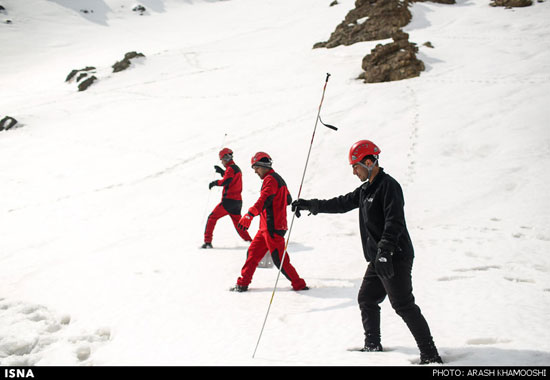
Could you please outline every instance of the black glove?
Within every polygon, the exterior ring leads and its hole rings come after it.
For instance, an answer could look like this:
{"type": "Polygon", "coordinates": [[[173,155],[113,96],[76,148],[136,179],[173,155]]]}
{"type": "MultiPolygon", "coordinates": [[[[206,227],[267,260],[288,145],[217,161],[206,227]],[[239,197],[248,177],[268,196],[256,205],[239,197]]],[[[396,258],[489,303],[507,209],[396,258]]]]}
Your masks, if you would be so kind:
{"type": "Polygon", "coordinates": [[[381,278],[386,279],[392,278],[394,274],[393,261],[392,263],[393,252],[379,248],[378,249],[377,254],[375,260],[375,268],[377,273],[381,278]]]}
{"type": "Polygon", "coordinates": [[[225,172],[220,166],[216,165],[214,167],[216,172],[220,174],[223,177],[225,174],[225,172]]]}
{"type": "Polygon", "coordinates": [[[310,214],[316,215],[318,212],[318,201],[317,199],[309,200],[302,199],[298,199],[293,202],[292,203],[291,209],[296,215],[299,218],[301,215],[300,211],[305,210],[310,211],[310,214]]]}
{"type": "Polygon", "coordinates": [[[211,182],[210,182],[208,186],[209,186],[209,190],[210,189],[215,186],[218,186],[217,181],[213,181],[211,182]]]}

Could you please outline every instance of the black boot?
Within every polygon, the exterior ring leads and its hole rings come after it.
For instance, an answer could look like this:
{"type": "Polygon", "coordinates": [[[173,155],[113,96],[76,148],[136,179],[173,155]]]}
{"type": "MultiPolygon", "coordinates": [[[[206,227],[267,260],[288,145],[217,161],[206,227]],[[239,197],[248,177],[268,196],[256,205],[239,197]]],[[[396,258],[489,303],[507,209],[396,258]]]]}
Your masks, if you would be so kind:
{"type": "Polygon", "coordinates": [[[206,242],[200,247],[203,249],[212,249],[213,247],[211,243],[206,242]]]}
{"type": "Polygon", "coordinates": [[[382,352],[383,350],[383,348],[380,343],[365,343],[365,346],[359,351],[364,352],[382,352]]]}
{"type": "Polygon", "coordinates": [[[237,284],[230,288],[230,291],[239,292],[246,292],[248,290],[248,286],[246,285],[239,285],[237,284]]]}
{"type": "Polygon", "coordinates": [[[381,337],[379,332],[377,329],[377,331],[373,333],[374,332],[365,333],[365,340],[364,347],[359,351],[364,352],[382,352],[383,348],[380,342],[381,341],[381,337]]]}
{"type": "Polygon", "coordinates": [[[435,363],[439,364],[443,364],[443,362],[440,356],[439,355],[434,343],[432,342],[424,346],[419,347],[420,349],[420,364],[422,365],[435,363]]]}

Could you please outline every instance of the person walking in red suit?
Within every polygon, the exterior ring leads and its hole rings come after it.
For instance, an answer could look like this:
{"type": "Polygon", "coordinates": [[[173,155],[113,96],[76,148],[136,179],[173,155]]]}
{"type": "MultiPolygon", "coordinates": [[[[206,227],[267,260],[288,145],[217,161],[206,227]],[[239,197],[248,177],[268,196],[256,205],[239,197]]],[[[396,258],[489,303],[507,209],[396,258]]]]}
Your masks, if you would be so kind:
{"type": "Polygon", "coordinates": [[[225,170],[218,166],[213,167],[223,177],[219,180],[212,181],[209,185],[209,189],[215,186],[223,186],[222,200],[214,209],[209,216],[207,220],[204,236],[204,243],[201,248],[212,248],[213,231],[218,220],[224,216],[229,215],[240,237],[247,242],[253,241],[247,231],[238,228],[238,223],[241,218],[242,200],[241,194],[242,190],[242,174],[240,169],[233,160],[233,151],[228,148],[223,148],[219,153],[219,157],[225,169],[225,170]]]}
{"type": "Polygon", "coordinates": [[[252,157],[251,164],[255,172],[262,180],[262,184],[260,196],[256,202],[239,221],[238,228],[245,231],[249,228],[253,218],[259,215],[260,219],[259,229],[248,249],[246,260],[236,284],[231,290],[239,292],[247,291],[255,271],[259,263],[265,255],[267,251],[271,252],[273,262],[291,283],[293,291],[307,290],[306,282],[300,277],[290,262],[288,252],[285,256],[285,241],[284,236],[287,230],[287,206],[291,204],[292,199],[283,178],[272,169],[272,159],[267,153],[259,152],[252,157]],[[284,254],[284,262],[280,262],[284,254]]]}

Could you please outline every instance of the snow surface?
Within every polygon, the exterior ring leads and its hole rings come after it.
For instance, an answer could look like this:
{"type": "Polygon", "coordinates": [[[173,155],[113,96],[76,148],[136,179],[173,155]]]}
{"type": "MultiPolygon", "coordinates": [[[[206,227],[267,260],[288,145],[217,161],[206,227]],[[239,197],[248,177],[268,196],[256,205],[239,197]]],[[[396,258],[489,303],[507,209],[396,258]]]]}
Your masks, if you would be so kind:
{"type": "Polygon", "coordinates": [[[147,10],[142,16],[130,9],[137,3],[120,0],[0,0],[8,12],[0,14],[0,115],[17,117],[22,127],[0,133],[0,365],[238,365],[409,366],[418,362],[418,352],[411,334],[386,300],[382,307],[383,353],[363,354],[346,350],[361,345],[363,337],[356,297],[366,266],[360,247],[356,214],[305,216],[295,220],[289,243],[289,257],[311,289],[297,294],[281,276],[256,357],[252,357],[277,276],[276,269],[258,269],[248,293],[229,293],[245,260],[247,245],[239,239],[227,217],[218,221],[213,250],[200,250],[205,217],[220,199],[220,188],[207,191],[220,146],[231,147],[243,172],[245,210],[255,202],[261,183],[248,166],[254,152],[267,150],[296,198],[326,74],[331,73],[322,110],[323,121],[338,126],[338,132],[318,127],[301,197],[331,197],[351,191],[360,185],[346,161],[350,144],[366,137],[382,148],[381,165],[404,186],[408,224],[415,245],[414,290],[446,365],[550,365],[550,174],[550,110],[550,1],[536,2],[530,7],[510,9],[489,7],[489,0],[459,0],[454,6],[420,2],[412,5],[413,21],[404,29],[418,45],[427,70],[416,79],[368,85],[357,80],[362,59],[380,40],[331,49],[311,49],[314,43],[325,40],[354,5],[354,0],[339,0],[337,7],[320,0],[140,0],[147,10]],[[84,93],[64,81],[70,70],[95,65],[99,80],[84,93]],[[128,70],[113,74],[110,67],[130,50],[146,54],[128,70]]]}

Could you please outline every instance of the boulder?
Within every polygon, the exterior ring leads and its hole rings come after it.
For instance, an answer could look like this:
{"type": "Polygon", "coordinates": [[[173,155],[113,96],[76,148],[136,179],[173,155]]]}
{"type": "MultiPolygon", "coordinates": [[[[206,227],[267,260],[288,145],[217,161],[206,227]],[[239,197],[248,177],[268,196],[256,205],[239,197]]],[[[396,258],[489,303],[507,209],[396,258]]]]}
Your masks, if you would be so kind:
{"type": "Polygon", "coordinates": [[[8,130],[16,126],[18,122],[15,118],[8,116],[6,116],[0,120],[0,131],[7,130],[8,130]]]}
{"type": "Polygon", "coordinates": [[[142,5],[138,4],[132,8],[132,11],[139,13],[141,15],[142,15],[146,12],[146,8],[142,5]]]}
{"type": "MultiPolygon", "coordinates": [[[[71,71],[68,75],[65,80],[65,82],[70,82],[76,75],[80,73],[81,75],[84,74],[82,73],[87,74],[87,72],[93,72],[95,73],[96,68],[91,66],[88,66],[82,69],[75,69],[71,71]]],[[[77,76],[77,80],[78,82],[78,78],[77,76]]]]}
{"type": "Polygon", "coordinates": [[[74,80],[77,84],[78,90],[83,91],[89,88],[89,86],[95,82],[98,78],[92,74],[96,74],[96,68],[92,66],[88,66],[82,69],[76,69],[71,71],[66,78],[65,82],[71,82],[74,80]]]}
{"type": "Polygon", "coordinates": [[[125,54],[123,60],[116,62],[113,66],[112,64],[113,72],[117,72],[125,70],[131,65],[131,60],[137,58],[141,57],[145,57],[142,53],[138,53],[134,51],[125,54]]]}
{"type": "Polygon", "coordinates": [[[346,15],[344,20],[339,24],[326,42],[320,42],[315,44],[312,48],[322,48],[320,47],[332,48],[341,45],[350,45],[357,42],[389,39],[392,35],[410,22],[412,16],[408,8],[409,0],[356,0],[355,4],[355,8],[346,15]]]}
{"type": "Polygon", "coordinates": [[[496,7],[499,6],[508,8],[517,7],[522,7],[531,6],[532,4],[532,0],[495,0],[490,3],[490,6],[496,7]]]}
{"type": "Polygon", "coordinates": [[[365,83],[376,83],[401,80],[419,76],[421,72],[425,69],[424,63],[416,58],[416,53],[419,51],[417,45],[408,41],[409,35],[399,30],[392,35],[393,42],[384,45],[379,44],[366,56],[362,59],[362,68],[364,71],[358,78],[363,79],[365,83]]]}
{"type": "Polygon", "coordinates": [[[78,85],[78,90],[81,91],[85,91],[90,86],[97,80],[97,77],[93,75],[88,77],[87,73],[85,76],[86,79],[82,80],[78,85]]]}

